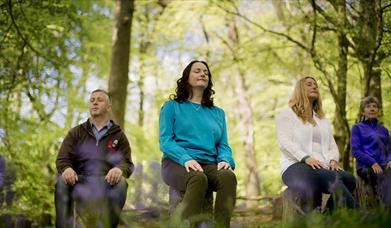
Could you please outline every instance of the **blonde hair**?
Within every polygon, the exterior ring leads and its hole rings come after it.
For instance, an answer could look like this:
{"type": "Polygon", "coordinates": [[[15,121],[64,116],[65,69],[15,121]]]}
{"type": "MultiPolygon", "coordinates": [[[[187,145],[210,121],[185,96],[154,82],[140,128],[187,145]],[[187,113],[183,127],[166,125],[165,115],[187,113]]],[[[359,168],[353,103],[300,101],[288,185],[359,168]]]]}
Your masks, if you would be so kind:
{"type": "Polygon", "coordinates": [[[316,80],[312,77],[307,76],[300,79],[296,84],[291,98],[289,101],[289,106],[304,123],[308,122],[314,125],[316,124],[313,117],[313,110],[317,115],[318,117],[322,119],[325,115],[322,108],[322,103],[320,95],[318,95],[318,99],[314,100],[312,106],[311,105],[309,98],[308,100],[307,90],[305,84],[305,83],[307,79],[311,79],[315,81],[316,83],[316,80]]]}

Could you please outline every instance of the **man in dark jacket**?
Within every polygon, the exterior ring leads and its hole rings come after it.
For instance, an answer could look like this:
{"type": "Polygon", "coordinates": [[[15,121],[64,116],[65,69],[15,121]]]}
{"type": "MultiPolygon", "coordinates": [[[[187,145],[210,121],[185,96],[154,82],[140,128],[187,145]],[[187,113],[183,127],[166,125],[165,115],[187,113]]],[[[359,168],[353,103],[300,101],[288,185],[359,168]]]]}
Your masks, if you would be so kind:
{"type": "Polygon", "coordinates": [[[90,96],[89,103],[89,110],[91,117],[85,122],[75,127],[69,131],[62,144],[57,157],[56,163],[58,174],[58,178],[55,191],[56,221],[56,227],[70,227],[73,222],[73,203],[76,202],[79,213],[91,213],[91,211],[98,211],[93,213],[98,214],[98,217],[102,218],[106,217],[108,221],[104,221],[105,224],[97,224],[97,226],[114,227],[118,226],[120,213],[126,201],[127,184],[125,178],[129,177],[133,171],[134,167],[131,157],[131,151],[128,140],[117,124],[110,120],[111,102],[108,94],[106,91],[98,89],[93,91],[90,96]],[[90,207],[86,210],[84,205],[90,205],[90,207]]]}

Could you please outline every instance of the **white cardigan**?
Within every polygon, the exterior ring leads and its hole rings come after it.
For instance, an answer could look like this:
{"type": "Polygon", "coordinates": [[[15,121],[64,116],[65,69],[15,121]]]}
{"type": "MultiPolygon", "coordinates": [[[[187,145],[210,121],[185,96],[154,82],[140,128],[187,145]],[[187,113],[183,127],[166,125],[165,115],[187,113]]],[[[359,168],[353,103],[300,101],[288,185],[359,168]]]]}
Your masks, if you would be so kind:
{"type": "Polygon", "coordinates": [[[327,118],[319,119],[314,112],[314,119],[320,130],[321,134],[321,153],[313,153],[312,149],[313,129],[313,125],[309,123],[304,124],[302,120],[294,112],[290,107],[286,109],[282,110],[276,119],[277,142],[282,153],[280,162],[281,174],[291,165],[298,162],[303,158],[308,155],[328,165],[331,160],[339,161],[339,153],[338,148],[332,134],[331,126],[327,118]]]}

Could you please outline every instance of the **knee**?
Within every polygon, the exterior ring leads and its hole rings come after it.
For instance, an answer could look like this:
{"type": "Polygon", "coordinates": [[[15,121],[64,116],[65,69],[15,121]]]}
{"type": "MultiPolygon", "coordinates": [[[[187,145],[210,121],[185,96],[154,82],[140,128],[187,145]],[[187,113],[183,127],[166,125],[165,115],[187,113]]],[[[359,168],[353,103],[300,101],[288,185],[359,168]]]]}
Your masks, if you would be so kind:
{"type": "Polygon", "coordinates": [[[231,188],[236,188],[237,184],[237,181],[235,173],[229,170],[227,170],[223,169],[225,170],[220,170],[218,174],[219,178],[219,180],[222,184],[224,186],[229,186],[231,188]]]}
{"type": "Polygon", "coordinates": [[[318,184],[309,182],[305,182],[301,183],[296,184],[298,185],[292,186],[287,186],[296,192],[299,196],[307,198],[315,198],[321,196],[321,190],[318,184]]]}
{"type": "Polygon", "coordinates": [[[126,195],[128,185],[126,179],[123,177],[121,177],[120,181],[116,184],[112,186],[111,185],[112,192],[115,192],[117,194],[126,195]]]}
{"type": "Polygon", "coordinates": [[[344,185],[347,187],[350,192],[354,191],[354,190],[356,187],[356,179],[351,173],[347,173],[345,178],[343,180],[344,185]]]}
{"type": "Polygon", "coordinates": [[[187,182],[187,185],[196,185],[202,187],[206,189],[208,186],[208,179],[206,175],[202,172],[196,171],[191,171],[189,174],[187,182]]]}
{"type": "Polygon", "coordinates": [[[127,189],[128,184],[127,183],[126,179],[122,176],[120,180],[116,185],[115,183],[115,187],[122,189],[127,189]]]}
{"type": "Polygon", "coordinates": [[[70,186],[69,186],[61,176],[57,176],[57,181],[55,185],[55,191],[58,192],[62,192],[68,190],[70,186]]]}

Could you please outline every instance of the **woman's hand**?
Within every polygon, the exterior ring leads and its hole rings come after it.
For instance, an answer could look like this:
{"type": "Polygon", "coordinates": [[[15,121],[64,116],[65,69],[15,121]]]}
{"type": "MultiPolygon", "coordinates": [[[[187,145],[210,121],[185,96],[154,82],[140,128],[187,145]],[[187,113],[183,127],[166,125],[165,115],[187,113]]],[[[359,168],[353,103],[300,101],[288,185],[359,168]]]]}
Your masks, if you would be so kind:
{"type": "Polygon", "coordinates": [[[321,162],[311,157],[309,157],[305,159],[305,163],[310,166],[314,169],[319,169],[326,168],[324,164],[321,162]]]}
{"type": "Polygon", "coordinates": [[[387,166],[385,166],[389,169],[391,169],[391,161],[388,161],[387,166]]]}
{"type": "Polygon", "coordinates": [[[232,169],[228,163],[224,161],[220,161],[222,162],[219,162],[217,166],[217,170],[226,169],[233,171],[232,170],[232,169]]]}
{"type": "Polygon", "coordinates": [[[343,170],[338,164],[338,162],[334,160],[331,160],[329,164],[329,169],[334,171],[338,171],[343,170]]]}
{"type": "Polygon", "coordinates": [[[190,172],[190,169],[195,170],[193,171],[198,171],[203,172],[203,170],[200,164],[195,160],[190,160],[185,162],[184,166],[187,172],[190,172]]]}
{"type": "Polygon", "coordinates": [[[383,171],[381,167],[378,163],[374,163],[372,166],[372,168],[375,174],[379,174],[384,172],[383,171]]]}

